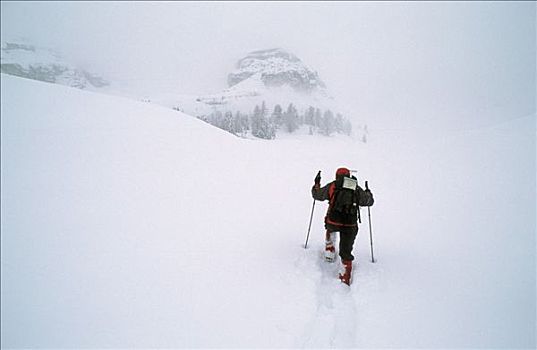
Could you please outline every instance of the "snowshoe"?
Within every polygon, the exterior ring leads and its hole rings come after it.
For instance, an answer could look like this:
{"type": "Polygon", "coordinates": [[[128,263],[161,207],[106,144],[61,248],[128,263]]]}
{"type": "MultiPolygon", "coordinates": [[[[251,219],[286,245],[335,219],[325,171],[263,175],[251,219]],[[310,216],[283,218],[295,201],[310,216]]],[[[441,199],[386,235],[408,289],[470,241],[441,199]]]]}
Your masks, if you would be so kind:
{"type": "Polygon", "coordinates": [[[328,231],[326,232],[325,245],[325,251],[324,258],[325,256],[325,261],[330,262],[334,262],[336,258],[336,253],[334,243],[335,240],[334,233],[328,231]]]}
{"type": "Polygon", "coordinates": [[[331,243],[330,244],[326,244],[325,249],[324,258],[325,256],[325,261],[330,262],[334,262],[336,257],[335,248],[331,243]]]}

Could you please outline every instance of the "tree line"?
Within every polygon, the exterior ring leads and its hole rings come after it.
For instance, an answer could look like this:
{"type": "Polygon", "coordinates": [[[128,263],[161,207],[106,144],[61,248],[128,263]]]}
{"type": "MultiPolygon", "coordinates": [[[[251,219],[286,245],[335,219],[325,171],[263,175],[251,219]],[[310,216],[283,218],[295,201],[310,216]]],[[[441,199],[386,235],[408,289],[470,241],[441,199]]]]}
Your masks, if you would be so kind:
{"type": "Polygon", "coordinates": [[[307,127],[310,135],[317,134],[329,136],[335,133],[350,135],[352,131],[352,125],[349,120],[339,113],[334,114],[330,109],[322,111],[318,108],[310,107],[301,113],[297,109],[292,103],[288,105],[287,109],[284,111],[280,104],[276,104],[270,113],[264,101],[261,106],[257,105],[250,113],[243,113],[239,111],[233,112],[229,111],[223,112],[219,111],[215,111],[208,115],[198,116],[198,118],[212,125],[227,131],[241,137],[245,137],[248,135],[263,139],[272,139],[276,138],[276,134],[281,131],[292,133],[304,126],[307,127]]]}

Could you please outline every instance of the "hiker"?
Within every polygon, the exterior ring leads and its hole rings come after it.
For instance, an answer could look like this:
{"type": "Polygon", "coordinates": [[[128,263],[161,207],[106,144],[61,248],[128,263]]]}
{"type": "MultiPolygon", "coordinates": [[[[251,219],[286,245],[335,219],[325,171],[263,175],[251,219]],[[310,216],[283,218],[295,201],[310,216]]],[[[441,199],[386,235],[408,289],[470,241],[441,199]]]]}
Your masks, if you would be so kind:
{"type": "Polygon", "coordinates": [[[339,277],[342,282],[350,286],[352,271],[352,262],[355,258],[352,254],[353,245],[358,232],[358,228],[359,206],[372,206],[374,202],[373,196],[369,189],[363,190],[357,183],[356,177],[350,175],[349,169],[345,168],[339,168],[336,172],[336,179],[323,187],[320,186],[321,179],[320,170],[315,179],[315,183],[312,189],[312,195],[314,199],[320,201],[329,200],[329,205],[325,220],[326,237],[325,238],[325,260],[331,262],[335,260],[336,253],[334,244],[335,240],[335,232],[340,232],[339,253],[342,262],[341,271],[339,277]]]}

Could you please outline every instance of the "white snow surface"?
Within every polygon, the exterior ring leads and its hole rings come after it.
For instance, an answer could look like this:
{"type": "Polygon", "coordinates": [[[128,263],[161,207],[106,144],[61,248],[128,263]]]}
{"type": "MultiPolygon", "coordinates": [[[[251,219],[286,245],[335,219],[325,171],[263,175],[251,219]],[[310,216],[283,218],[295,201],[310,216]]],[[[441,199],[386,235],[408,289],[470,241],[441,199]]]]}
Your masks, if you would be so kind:
{"type": "Polygon", "coordinates": [[[151,104],[1,74],[1,348],[131,348],[135,347],[208,348],[386,348],[390,347],[423,348],[536,348],[536,252],[535,115],[480,129],[419,136],[409,132],[372,130],[367,145],[350,139],[304,135],[300,138],[268,141],[240,139],[182,113],[151,104]],[[362,208],[362,222],[355,246],[354,281],[350,288],[337,282],[337,266],[321,260],[324,238],[323,219],[327,203],[316,202],[308,249],[303,249],[313,201],[309,192],[316,172],[321,169],[325,185],[340,165],[357,170],[360,184],[368,180],[376,200],[371,213],[376,264],[371,263],[367,209],[362,208]]]}

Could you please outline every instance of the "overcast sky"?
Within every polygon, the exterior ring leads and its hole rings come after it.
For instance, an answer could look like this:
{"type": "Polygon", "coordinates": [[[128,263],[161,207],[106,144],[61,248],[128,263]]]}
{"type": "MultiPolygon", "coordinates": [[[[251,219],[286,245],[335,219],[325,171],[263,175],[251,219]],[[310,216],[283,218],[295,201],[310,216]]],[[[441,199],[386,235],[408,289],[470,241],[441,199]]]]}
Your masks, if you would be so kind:
{"type": "Polygon", "coordinates": [[[294,53],[319,74],[333,94],[356,109],[357,119],[375,119],[397,127],[429,124],[438,127],[461,125],[476,126],[535,113],[536,27],[536,2],[528,2],[201,2],[1,2],[2,41],[23,38],[38,45],[55,47],[107,78],[149,90],[172,90],[176,92],[197,94],[218,92],[226,87],[227,76],[238,59],[252,50],[281,47],[294,53]]]}

